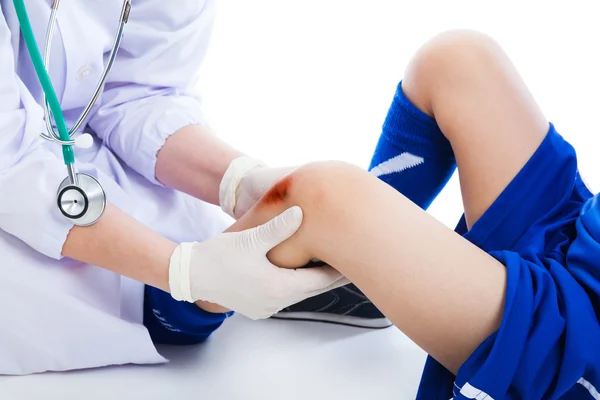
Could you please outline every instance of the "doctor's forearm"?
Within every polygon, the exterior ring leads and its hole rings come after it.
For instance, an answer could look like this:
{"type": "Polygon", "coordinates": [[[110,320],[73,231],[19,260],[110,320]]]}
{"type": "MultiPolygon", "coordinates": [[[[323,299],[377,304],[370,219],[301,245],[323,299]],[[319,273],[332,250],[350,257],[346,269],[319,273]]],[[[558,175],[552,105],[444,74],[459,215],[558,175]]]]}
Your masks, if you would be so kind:
{"type": "Polygon", "coordinates": [[[219,205],[219,185],[224,174],[233,159],[240,157],[242,153],[222,141],[212,134],[208,128],[200,125],[189,125],[179,130],[168,138],[165,144],[158,153],[155,173],[158,181],[167,186],[186,193],[212,204],[219,205]]]}
{"type": "Polygon", "coordinates": [[[170,258],[177,245],[169,240],[162,237],[113,205],[108,204],[106,211],[100,220],[92,226],[84,227],[74,226],[69,233],[62,252],[63,256],[94,265],[108,270],[169,292],[168,277],[168,270],[170,258]]]}
{"type": "MultiPolygon", "coordinates": [[[[74,226],[71,230],[63,247],[63,256],[97,266],[165,291],[169,293],[168,270],[171,256],[177,245],[169,240],[159,235],[109,203],[105,213],[97,223],[91,226],[83,227],[74,226]]],[[[218,305],[201,301],[194,303],[206,311],[216,313],[227,312],[228,310],[218,305]]]]}

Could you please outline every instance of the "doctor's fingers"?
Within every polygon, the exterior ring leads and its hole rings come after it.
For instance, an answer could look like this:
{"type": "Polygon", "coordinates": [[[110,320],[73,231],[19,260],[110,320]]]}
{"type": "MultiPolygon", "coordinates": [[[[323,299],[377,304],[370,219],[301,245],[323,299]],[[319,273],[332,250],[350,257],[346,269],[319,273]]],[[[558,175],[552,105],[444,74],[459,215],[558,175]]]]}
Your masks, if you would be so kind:
{"type": "Polygon", "coordinates": [[[294,206],[289,208],[281,214],[262,225],[256,227],[246,232],[251,236],[250,241],[255,243],[263,250],[265,254],[272,249],[295,234],[302,224],[303,216],[302,209],[298,206],[294,206]]]}
{"type": "Polygon", "coordinates": [[[329,266],[324,266],[320,267],[291,269],[278,268],[278,272],[284,278],[280,280],[279,292],[282,297],[291,296],[299,301],[328,291],[338,287],[343,286],[349,282],[343,275],[333,268],[329,266]]]}

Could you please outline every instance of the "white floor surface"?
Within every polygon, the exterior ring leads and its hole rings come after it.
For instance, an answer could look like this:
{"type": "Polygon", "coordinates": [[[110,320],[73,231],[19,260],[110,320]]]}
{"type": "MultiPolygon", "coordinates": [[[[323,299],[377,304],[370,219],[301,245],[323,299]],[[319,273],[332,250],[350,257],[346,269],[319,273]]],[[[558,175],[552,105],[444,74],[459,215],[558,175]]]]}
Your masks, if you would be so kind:
{"type": "Polygon", "coordinates": [[[151,399],[265,400],[326,399],[362,400],[375,399],[406,400],[415,398],[418,382],[426,355],[394,327],[376,331],[317,323],[269,320],[257,322],[235,316],[231,319],[206,343],[196,347],[161,347],[161,353],[171,360],[170,364],[158,366],[124,366],[57,374],[53,373],[22,377],[0,377],[0,400],[72,399],[90,400],[151,399]]]}

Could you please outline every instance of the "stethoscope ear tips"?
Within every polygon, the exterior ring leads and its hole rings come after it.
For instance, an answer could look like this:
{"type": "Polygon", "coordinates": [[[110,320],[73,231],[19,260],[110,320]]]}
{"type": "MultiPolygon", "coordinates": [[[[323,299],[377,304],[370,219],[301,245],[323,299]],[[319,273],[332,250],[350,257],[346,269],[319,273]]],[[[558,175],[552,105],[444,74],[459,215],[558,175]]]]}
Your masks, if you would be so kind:
{"type": "Polygon", "coordinates": [[[74,143],[76,147],[82,149],[86,149],[90,148],[93,144],[93,139],[91,135],[87,133],[84,133],[74,139],[74,143]]]}

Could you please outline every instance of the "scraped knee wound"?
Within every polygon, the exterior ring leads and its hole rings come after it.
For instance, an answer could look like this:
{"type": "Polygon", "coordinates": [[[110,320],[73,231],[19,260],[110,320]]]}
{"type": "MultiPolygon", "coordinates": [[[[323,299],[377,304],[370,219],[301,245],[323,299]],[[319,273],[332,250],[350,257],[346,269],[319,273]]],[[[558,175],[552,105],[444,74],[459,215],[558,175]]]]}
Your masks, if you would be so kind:
{"type": "Polygon", "coordinates": [[[288,175],[279,181],[264,195],[259,204],[260,205],[269,205],[276,204],[280,203],[284,201],[288,198],[291,185],[293,180],[292,176],[288,175]]]}
{"type": "MultiPolygon", "coordinates": [[[[290,174],[279,181],[266,192],[258,203],[258,207],[264,207],[283,203],[289,198],[294,179],[290,174]]],[[[317,259],[313,259],[304,265],[298,265],[294,266],[290,265],[282,266],[284,268],[306,268],[323,266],[326,264],[317,259]]]]}

